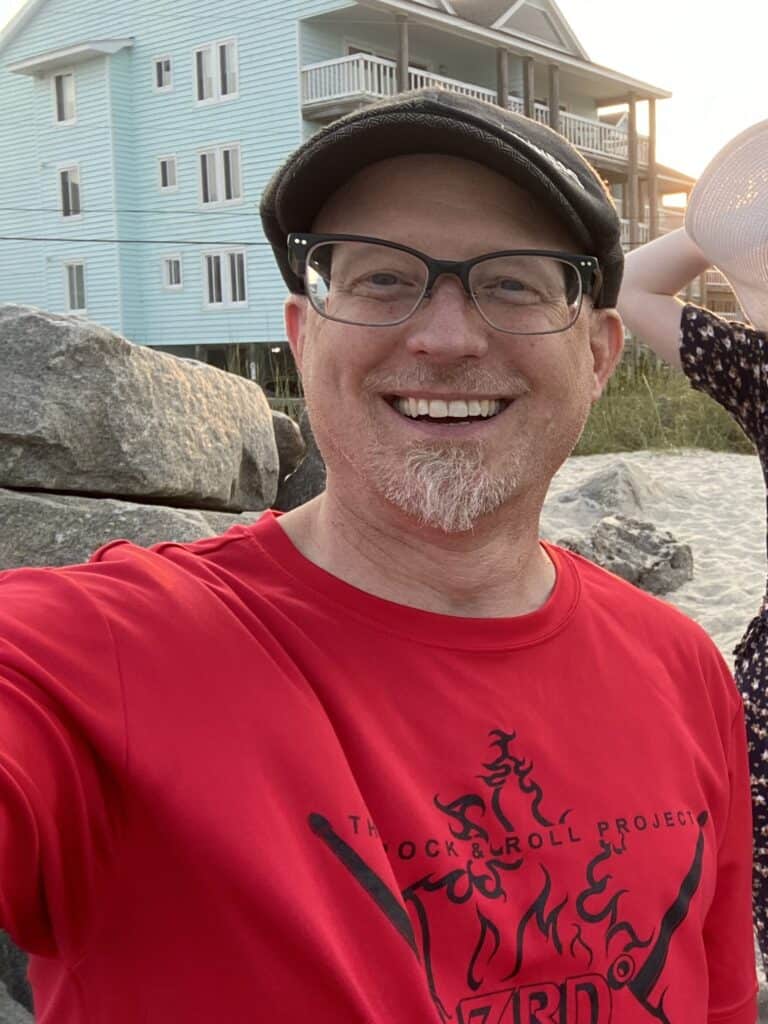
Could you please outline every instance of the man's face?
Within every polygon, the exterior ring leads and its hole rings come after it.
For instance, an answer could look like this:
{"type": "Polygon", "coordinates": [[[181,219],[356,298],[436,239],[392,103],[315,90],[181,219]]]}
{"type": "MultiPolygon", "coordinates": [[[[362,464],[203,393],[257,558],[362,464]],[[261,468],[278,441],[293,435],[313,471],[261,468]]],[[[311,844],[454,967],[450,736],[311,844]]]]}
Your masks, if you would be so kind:
{"type": "MultiPolygon", "coordinates": [[[[483,319],[455,277],[441,276],[431,295],[410,318],[398,326],[360,327],[323,319],[302,297],[291,296],[286,307],[287,332],[302,375],[312,427],[328,468],[328,489],[340,500],[370,509],[370,501],[392,504],[412,520],[448,532],[462,532],[523,495],[540,504],[553,473],[571,451],[619,353],[622,335],[615,315],[592,311],[587,299],[575,324],[562,333],[535,336],[513,335],[496,330],[483,319]],[[465,403],[469,418],[463,418],[464,405],[448,407],[463,423],[441,418],[441,403],[465,403]]],[[[495,251],[526,248],[579,251],[542,206],[502,177],[480,165],[453,157],[416,155],[382,161],[359,173],[327,202],[312,230],[371,236],[407,245],[438,258],[461,260],[495,251]]]]}

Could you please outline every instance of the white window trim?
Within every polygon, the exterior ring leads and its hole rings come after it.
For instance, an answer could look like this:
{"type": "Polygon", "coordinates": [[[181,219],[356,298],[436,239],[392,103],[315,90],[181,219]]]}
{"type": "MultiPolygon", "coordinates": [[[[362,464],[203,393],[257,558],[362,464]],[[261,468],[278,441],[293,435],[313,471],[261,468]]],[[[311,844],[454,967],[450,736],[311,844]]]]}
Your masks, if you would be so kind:
{"type": "Polygon", "coordinates": [[[88,293],[87,280],[87,271],[86,260],[82,258],[78,259],[73,258],[63,262],[65,306],[67,314],[82,316],[87,314],[88,293]],[[70,300],[69,281],[69,268],[73,266],[83,266],[83,289],[86,305],[81,309],[75,309],[71,308],[70,300]]]}
{"type": "Polygon", "coordinates": [[[182,254],[179,253],[164,254],[161,258],[161,270],[163,291],[176,292],[182,291],[184,286],[184,272],[182,254]],[[180,276],[180,284],[170,284],[166,272],[166,265],[169,260],[176,260],[179,262],[180,276]]]}
{"type": "Polygon", "coordinates": [[[193,99],[195,106],[202,107],[237,99],[240,95],[240,83],[239,44],[238,37],[232,36],[207,42],[195,47],[192,52],[192,71],[193,99]],[[218,59],[218,46],[234,44],[237,78],[237,89],[234,93],[221,94],[220,69],[218,59]],[[211,96],[202,100],[198,98],[197,61],[197,53],[208,49],[211,55],[213,91],[211,96]]]}
{"type": "Polygon", "coordinates": [[[173,193],[178,191],[179,186],[178,163],[177,154],[165,154],[157,157],[157,183],[159,191],[164,194],[173,193]],[[162,161],[174,161],[175,185],[171,186],[164,186],[162,182],[162,161]]]}
{"type": "Polygon", "coordinates": [[[229,143],[213,144],[202,147],[196,151],[198,190],[198,203],[202,210],[214,209],[224,206],[235,206],[243,203],[245,199],[245,193],[243,181],[242,146],[239,141],[229,143]],[[224,167],[223,150],[238,149],[238,161],[240,197],[229,199],[223,198],[224,190],[224,167]],[[215,201],[204,202],[201,166],[201,155],[211,152],[215,154],[216,183],[222,198],[215,201]]]}
{"type": "Polygon", "coordinates": [[[53,72],[51,76],[51,90],[53,109],[53,124],[57,127],[70,127],[74,126],[78,123],[77,82],[74,67],[69,68],[60,68],[53,72]],[[72,75],[74,90],[74,116],[70,119],[59,121],[57,117],[57,111],[56,78],[68,74],[72,75]]]}
{"type": "Polygon", "coordinates": [[[203,310],[213,311],[247,309],[249,304],[248,295],[248,269],[247,250],[242,247],[234,246],[227,248],[204,250],[201,253],[203,310]],[[243,254],[244,276],[246,291],[246,300],[234,302],[229,298],[232,290],[229,269],[229,256],[234,253],[243,254]],[[208,299],[207,260],[209,256],[220,256],[222,261],[222,303],[211,303],[208,299]]]}
{"type": "Polygon", "coordinates": [[[157,93],[168,93],[174,91],[174,77],[173,56],[170,54],[163,54],[152,59],[153,90],[157,93]],[[170,84],[163,86],[157,86],[157,80],[156,65],[161,61],[170,60],[170,84]]]}
{"type": "Polygon", "coordinates": [[[66,223],[76,222],[82,220],[83,200],[82,180],[80,164],[62,164],[57,167],[57,188],[59,211],[59,216],[62,221],[66,223]],[[77,170],[78,180],[79,199],[80,211],[78,214],[65,215],[62,202],[61,179],[62,172],[77,170]]]}

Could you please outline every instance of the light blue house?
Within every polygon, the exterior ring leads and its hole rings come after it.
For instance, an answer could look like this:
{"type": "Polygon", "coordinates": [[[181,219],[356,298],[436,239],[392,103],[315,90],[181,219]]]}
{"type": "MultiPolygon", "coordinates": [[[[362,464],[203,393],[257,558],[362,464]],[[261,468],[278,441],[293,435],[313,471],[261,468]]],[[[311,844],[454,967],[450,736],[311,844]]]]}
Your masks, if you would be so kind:
{"type": "Polygon", "coordinates": [[[4,204],[0,208],[0,300],[78,313],[114,329],[137,342],[221,362],[228,346],[248,345],[252,357],[283,345],[282,304],[284,288],[262,237],[257,211],[259,195],[273,170],[296,145],[331,118],[404,87],[434,84],[507,104],[558,127],[597,165],[623,205],[628,242],[638,242],[661,229],[659,195],[688,189],[692,181],[655,163],[655,102],[669,93],[590,62],[553,0],[220,0],[207,5],[181,0],[29,0],[0,36],[0,177],[4,204]],[[650,137],[638,135],[636,113],[640,101],[650,105],[650,137]],[[623,104],[627,114],[622,121],[600,113],[606,105],[623,104]]]}

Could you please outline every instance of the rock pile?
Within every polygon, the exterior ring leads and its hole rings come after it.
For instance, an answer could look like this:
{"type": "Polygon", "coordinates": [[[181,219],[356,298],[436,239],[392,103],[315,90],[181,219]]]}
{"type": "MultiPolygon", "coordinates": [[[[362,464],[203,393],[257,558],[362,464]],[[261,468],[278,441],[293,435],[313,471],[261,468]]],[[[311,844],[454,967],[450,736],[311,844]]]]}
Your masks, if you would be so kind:
{"type": "Polygon", "coordinates": [[[259,385],[195,361],[178,358],[135,345],[97,325],[24,307],[0,305],[0,342],[4,369],[0,381],[0,569],[26,565],[61,565],[85,560],[95,548],[119,536],[145,545],[164,540],[189,541],[225,530],[235,522],[252,522],[262,510],[274,504],[281,478],[293,471],[304,452],[304,442],[294,421],[271,410],[259,385]]]}
{"type": "Polygon", "coordinates": [[[574,551],[650,593],[662,595],[675,590],[693,577],[693,557],[690,545],[679,543],[669,531],[659,529],[647,519],[654,504],[664,499],[656,484],[640,471],[618,458],[611,466],[593,475],[574,489],[563,492],[545,506],[544,523],[548,518],[562,522],[565,513],[572,526],[555,534],[558,544],[574,551]]]}

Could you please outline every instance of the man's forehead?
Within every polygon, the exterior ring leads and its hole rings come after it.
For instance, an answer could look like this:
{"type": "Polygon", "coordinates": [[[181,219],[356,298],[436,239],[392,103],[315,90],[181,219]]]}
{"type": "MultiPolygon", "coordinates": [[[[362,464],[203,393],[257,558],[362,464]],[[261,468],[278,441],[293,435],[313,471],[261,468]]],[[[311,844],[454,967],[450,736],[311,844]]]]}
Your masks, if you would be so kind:
{"type": "Polygon", "coordinates": [[[568,232],[544,203],[510,180],[483,164],[444,154],[411,154],[375,162],[355,174],[330,197],[321,210],[313,225],[315,231],[341,231],[353,233],[378,233],[401,218],[420,224],[438,222],[447,226],[453,223],[463,228],[474,225],[496,233],[500,239],[511,230],[528,238],[527,244],[576,249],[568,232]]]}

